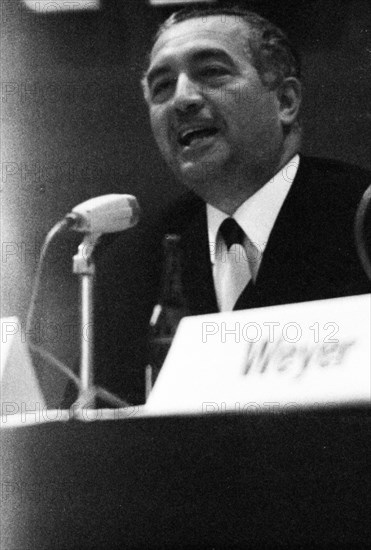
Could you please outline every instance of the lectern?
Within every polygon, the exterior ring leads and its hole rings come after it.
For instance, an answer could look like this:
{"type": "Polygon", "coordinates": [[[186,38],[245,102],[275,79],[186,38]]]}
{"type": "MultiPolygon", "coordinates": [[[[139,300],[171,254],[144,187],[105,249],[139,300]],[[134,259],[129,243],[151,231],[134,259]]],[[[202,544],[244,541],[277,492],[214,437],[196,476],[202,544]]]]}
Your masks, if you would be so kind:
{"type": "Polygon", "coordinates": [[[370,465],[371,447],[371,409],[350,407],[268,414],[223,414],[145,417],[137,415],[121,420],[98,420],[94,422],[61,421],[2,429],[1,455],[2,479],[1,547],[8,550],[45,549],[185,548],[276,547],[283,545],[368,545],[371,535],[370,509],[371,501],[370,465]]]}

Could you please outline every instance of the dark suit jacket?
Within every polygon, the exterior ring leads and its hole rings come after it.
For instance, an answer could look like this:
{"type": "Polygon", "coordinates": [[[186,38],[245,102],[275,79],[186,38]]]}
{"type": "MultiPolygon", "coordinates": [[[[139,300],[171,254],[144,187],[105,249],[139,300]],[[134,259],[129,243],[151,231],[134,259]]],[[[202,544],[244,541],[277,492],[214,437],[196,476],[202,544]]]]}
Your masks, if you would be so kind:
{"type": "MultiPolygon", "coordinates": [[[[133,403],[144,402],[144,370],[147,359],[146,339],[149,319],[158,294],[162,263],[161,241],[166,232],[180,233],[185,262],[183,280],[191,314],[218,312],[210,264],[205,203],[192,194],[187,194],[160,220],[150,226],[145,220],[136,228],[102,242],[97,252],[95,359],[96,381],[133,403]]],[[[299,170],[274,226],[265,251],[255,286],[248,286],[238,300],[235,310],[359,294],[370,292],[371,286],[359,262],[354,243],[353,230],[354,215],[361,196],[371,181],[368,173],[356,167],[333,161],[301,157],[299,170]]]]}

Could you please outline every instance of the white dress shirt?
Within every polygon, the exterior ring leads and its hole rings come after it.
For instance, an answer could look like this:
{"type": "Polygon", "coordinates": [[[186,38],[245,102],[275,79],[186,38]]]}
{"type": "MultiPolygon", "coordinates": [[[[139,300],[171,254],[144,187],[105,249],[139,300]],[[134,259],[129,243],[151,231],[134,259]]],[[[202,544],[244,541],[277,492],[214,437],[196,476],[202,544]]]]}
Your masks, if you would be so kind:
{"type": "MultiPolygon", "coordinates": [[[[270,180],[253,195],[246,200],[234,213],[233,217],[243,230],[246,236],[244,243],[244,260],[248,270],[247,281],[251,278],[255,281],[267,243],[275,222],[298,170],[299,162],[299,155],[297,154],[270,180]]],[[[207,203],[207,216],[210,258],[213,268],[214,283],[220,310],[228,310],[233,308],[230,302],[231,298],[226,296],[228,285],[224,279],[230,275],[216,266],[217,241],[218,243],[218,254],[228,255],[227,250],[223,248],[224,244],[218,241],[218,231],[222,222],[230,216],[207,203]]],[[[233,245],[230,250],[236,259],[241,252],[238,245],[233,245]]]]}

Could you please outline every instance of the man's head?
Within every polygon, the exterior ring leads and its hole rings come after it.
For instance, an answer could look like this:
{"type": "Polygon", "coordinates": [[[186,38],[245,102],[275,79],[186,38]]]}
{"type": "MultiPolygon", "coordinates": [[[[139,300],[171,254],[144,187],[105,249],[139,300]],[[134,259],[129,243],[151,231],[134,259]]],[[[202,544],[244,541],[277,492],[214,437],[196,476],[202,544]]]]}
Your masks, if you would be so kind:
{"type": "Polygon", "coordinates": [[[145,96],[149,107],[152,129],[161,153],[178,178],[207,201],[227,211],[235,208],[269,179],[297,150],[300,139],[297,119],[300,103],[299,60],[284,34],[276,27],[256,14],[243,10],[231,10],[219,8],[194,11],[184,10],[175,14],[164,23],[156,35],[150,58],[150,64],[143,81],[145,96]]]}

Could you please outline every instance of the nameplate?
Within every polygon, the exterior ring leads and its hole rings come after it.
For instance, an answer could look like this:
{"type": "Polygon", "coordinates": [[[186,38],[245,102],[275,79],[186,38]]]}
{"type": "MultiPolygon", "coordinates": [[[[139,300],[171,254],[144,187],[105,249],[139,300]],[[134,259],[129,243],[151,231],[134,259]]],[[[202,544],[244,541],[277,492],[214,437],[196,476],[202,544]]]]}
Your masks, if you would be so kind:
{"type": "Polygon", "coordinates": [[[146,410],[169,413],[186,412],[251,412],[284,411],[292,408],[357,404],[371,405],[371,348],[370,344],[371,324],[371,294],[358,296],[317,301],[184,318],[180,324],[170,351],[146,404],[146,410]]]}

